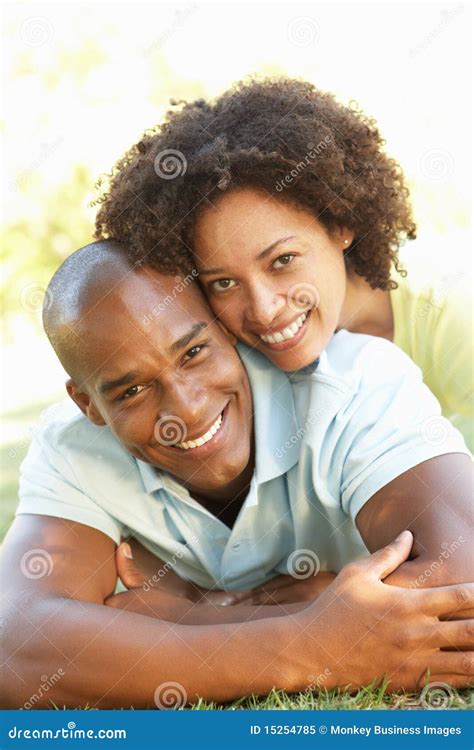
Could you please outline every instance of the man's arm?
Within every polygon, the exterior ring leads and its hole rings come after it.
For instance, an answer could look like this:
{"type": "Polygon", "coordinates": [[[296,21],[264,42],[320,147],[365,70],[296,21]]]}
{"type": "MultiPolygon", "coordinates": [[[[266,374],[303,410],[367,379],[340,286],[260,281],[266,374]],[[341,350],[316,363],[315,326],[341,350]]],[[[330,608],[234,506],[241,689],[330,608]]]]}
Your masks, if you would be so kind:
{"type": "Polygon", "coordinates": [[[106,606],[121,609],[180,624],[194,624],[233,623],[246,622],[267,617],[284,616],[301,611],[309,602],[289,603],[282,606],[272,601],[255,603],[248,601],[241,605],[240,600],[248,596],[250,592],[239,592],[233,595],[232,602],[233,606],[221,606],[221,602],[228,598],[230,604],[230,595],[223,591],[208,591],[190,584],[187,591],[171,580],[167,588],[162,585],[167,582],[168,573],[159,577],[156,571],[163,568],[163,562],[149,553],[139,543],[135,542],[130,545],[122,543],[117,550],[115,558],[119,577],[128,590],[111,596],[105,599],[106,606]]]}
{"type": "Polygon", "coordinates": [[[439,586],[474,580],[472,490],[473,468],[470,458],[463,454],[447,454],[429,460],[400,475],[375,494],[362,508],[356,517],[356,523],[364,541],[370,551],[380,549],[396,534],[407,528],[415,535],[411,559],[399,567],[385,582],[393,585],[413,588],[439,586]]]}
{"type": "Polygon", "coordinates": [[[439,612],[450,612],[474,605],[474,586],[452,587],[430,591],[411,591],[383,585],[380,580],[407,558],[413,541],[406,532],[396,542],[367,559],[347,567],[316,603],[291,617],[270,618],[249,623],[202,626],[170,624],[138,614],[107,608],[102,602],[115,586],[114,542],[100,532],[80,524],[44,516],[17,516],[4,544],[3,573],[5,596],[2,606],[4,659],[1,706],[18,709],[35,695],[45,675],[61,675],[35,703],[35,708],[48,706],[50,700],[73,707],[81,705],[104,708],[152,707],[164,683],[179,683],[182,703],[202,698],[224,702],[249,693],[265,694],[274,687],[291,692],[308,689],[309,674],[326,674],[325,687],[350,685],[354,688],[388,674],[391,689],[414,689],[421,684],[429,668],[432,680],[441,675],[454,686],[466,686],[474,672],[474,654],[440,652],[441,645],[466,643],[466,627],[474,622],[438,622],[439,612]],[[400,622],[404,623],[406,633],[401,633],[400,622]]]}
{"type": "Polygon", "coordinates": [[[46,516],[22,515],[17,517],[6,538],[3,550],[4,628],[3,648],[6,655],[3,678],[3,706],[18,707],[36,693],[44,674],[51,675],[61,669],[64,674],[51,688],[43,699],[74,706],[84,704],[103,707],[153,706],[154,691],[160,684],[171,680],[180,683],[191,701],[201,696],[224,701],[246,693],[251,674],[258,674],[253,690],[266,693],[276,684],[293,686],[295,669],[288,670],[289,660],[282,657],[276,670],[274,658],[288,638],[289,623],[280,618],[238,626],[226,625],[195,627],[164,622],[137,614],[105,607],[103,602],[113,591],[116,583],[115,546],[112,540],[100,532],[84,525],[46,516]]]}

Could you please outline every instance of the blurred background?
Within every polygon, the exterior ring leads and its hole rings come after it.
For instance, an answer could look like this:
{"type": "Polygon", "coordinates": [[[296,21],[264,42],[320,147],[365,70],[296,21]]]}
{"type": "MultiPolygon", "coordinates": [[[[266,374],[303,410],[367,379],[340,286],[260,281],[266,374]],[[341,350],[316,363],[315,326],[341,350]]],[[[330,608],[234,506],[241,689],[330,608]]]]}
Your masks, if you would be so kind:
{"type": "Polygon", "coordinates": [[[409,181],[420,231],[416,251],[418,261],[448,267],[456,255],[462,264],[471,264],[469,240],[469,184],[471,157],[471,66],[470,9],[467,3],[233,3],[180,2],[157,4],[95,2],[51,4],[39,2],[3,5],[3,98],[6,116],[2,123],[4,157],[2,249],[3,345],[2,430],[2,535],[11,522],[16,502],[18,469],[42,409],[64,396],[64,375],[41,331],[40,310],[46,284],[62,259],[92,238],[95,209],[89,205],[96,195],[96,181],[145,130],[159,121],[171,99],[216,96],[237,80],[252,74],[298,76],[332,92],[345,104],[355,99],[365,111],[375,117],[386,138],[388,152],[402,163],[409,181]]]}

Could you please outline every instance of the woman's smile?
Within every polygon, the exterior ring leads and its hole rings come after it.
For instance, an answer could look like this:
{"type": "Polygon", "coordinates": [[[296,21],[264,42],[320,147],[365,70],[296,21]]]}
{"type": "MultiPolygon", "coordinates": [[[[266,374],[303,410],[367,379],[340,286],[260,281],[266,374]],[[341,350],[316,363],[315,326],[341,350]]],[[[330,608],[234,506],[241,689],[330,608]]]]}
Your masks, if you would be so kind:
{"type": "Polygon", "coordinates": [[[278,351],[290,349],[298,345],[304,336],[308,328],[308,323],[312,310],[311,309],[295,318],[293,322],[266,335],[261,334],[257,334],[264,346],[273,350],[278,351]]]}

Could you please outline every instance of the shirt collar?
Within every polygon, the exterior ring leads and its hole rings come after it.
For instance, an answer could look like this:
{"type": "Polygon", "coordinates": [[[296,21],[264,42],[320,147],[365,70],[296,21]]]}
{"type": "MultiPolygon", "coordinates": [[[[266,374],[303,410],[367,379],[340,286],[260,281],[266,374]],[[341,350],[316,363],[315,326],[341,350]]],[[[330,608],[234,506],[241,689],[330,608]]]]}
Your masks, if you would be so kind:
{"type": "Polygon", "coordinates": [[[271,480],[286,473],[299,461],[298,427],[291,384],[287,374],[274,365],[260,353],[242,344],[238,344],[237,349],[248,374],[253,398],[254,426],[256,457],[255,479],[258,484],[271,480]]]}
{"type": "MultiPolygon", "coordinates": [[[[288,375],[274,365],[261,354],[240,343],[237,348],[248,375],[253,399],[253,408],[256,455],[255,480],[258,485],[281,476],[291,469],[298,462],[299,454],[298,426],[295,412],[293,392],[288,375]]],[[[136,459],[138,469],[147,494],[162,489],[170,489],[170,477],[142,460],[136,459]]]]}
{"type": "Polygon", "coordinates": [[[151,493],[164,488],[164,473],[156,469],[150,464],[136,458],[136,464],[144,486],[147,493],[151,493]]]}

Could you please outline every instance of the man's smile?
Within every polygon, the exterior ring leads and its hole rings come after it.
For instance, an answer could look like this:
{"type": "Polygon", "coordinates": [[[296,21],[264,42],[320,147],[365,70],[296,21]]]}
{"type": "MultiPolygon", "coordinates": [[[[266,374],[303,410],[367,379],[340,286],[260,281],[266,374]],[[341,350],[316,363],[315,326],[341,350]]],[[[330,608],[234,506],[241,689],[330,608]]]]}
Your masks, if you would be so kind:
{"type": "Polygon", "coordinates": [[[196,437],[188,440],[177,443],[177,447],[185,451],[194,450],[203,446],[210,442],[214,442],[213,439],[221,430],[223,423],[223,415],[227,408],[227,404],[226,407],[220,412],[218,416],[208,429],[196,437]]]}

